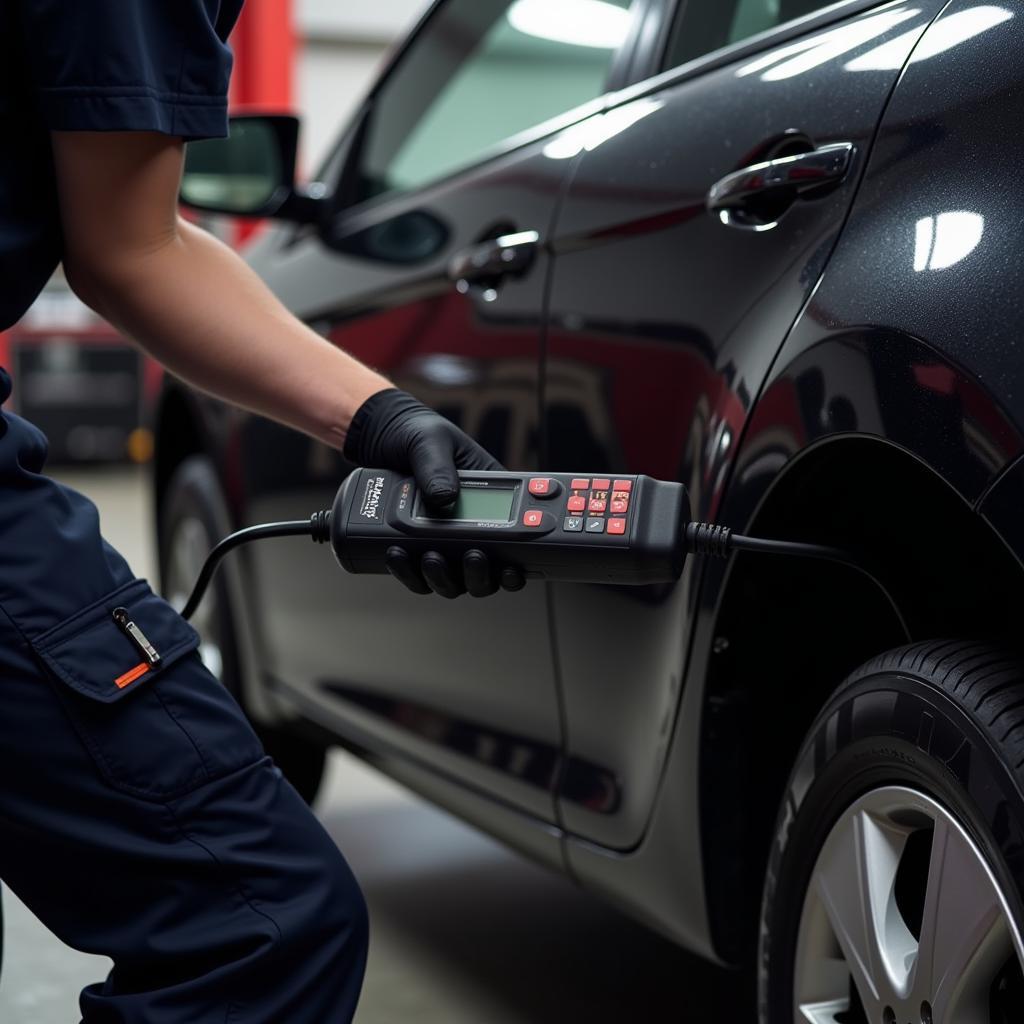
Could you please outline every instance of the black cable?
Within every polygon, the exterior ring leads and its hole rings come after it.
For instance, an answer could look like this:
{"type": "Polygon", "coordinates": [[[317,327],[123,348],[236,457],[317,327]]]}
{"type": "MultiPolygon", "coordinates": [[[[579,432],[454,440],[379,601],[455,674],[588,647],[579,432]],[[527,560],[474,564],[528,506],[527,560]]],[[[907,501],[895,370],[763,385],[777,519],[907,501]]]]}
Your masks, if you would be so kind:
{"type": "MultiPolygon", "coordinates": [[[[746,536],[734,533],[727,527],[707,523],[689,522],[685,528],[686,547],[690,553],[726,559],[735,551],[815,558],[841,564],[853,569],[871,581],[884,595],[905,632],[906,626],[897,604],[882,582],[850,554],[842,549],[821,545],[746,536]]],[[[237,547],[257,539],[290,536],[309,536],[317,543],[326,543],[330,538],[331,512],[319,511],[306,520],[273,523],[250,527],[230,535],[217,544],[207,557],[194,588],[181,613],[185,619],[191,618],[203,597],[223,557],[237,547]]]]}
{"type": "Polygon", "coordinates": [[[690,522],[686,528],[687,549],[694,554],[702,554],[714,557],[726,557],[734,551],[747,551],[770,554],[790,555],[823,559],[861,568],[851,555],[841,549],[820,545],[751,537],[734,533],[727,527],[706,523],[690,522]]]}
{"type": "Polygon", "coordinates": [[[734,551],[806,557],[834,562],[853,569],[873,583],[886,599],[905,634],[910,636],[906,623],[895,600],[880,579],[849,553],[842,549],[821,545],[752,537],[733,533],[728,527],[705,523],[691,522],[686,526],[685,533],[688,552],[726,559],[734,551]]]}
{"type": "Polygon", "coordinates": [[[229,535],[215,546],[207,557],[193,590],[181,613],[186,620],[191,618],[202,599],[223,557],[239,546],[257,539],[290,536],[311,536],[316,543],[325,543],[329,538],[330,512],[322,511],[314,514],[309,520],[272,523],[250,527],[229,535]]]}

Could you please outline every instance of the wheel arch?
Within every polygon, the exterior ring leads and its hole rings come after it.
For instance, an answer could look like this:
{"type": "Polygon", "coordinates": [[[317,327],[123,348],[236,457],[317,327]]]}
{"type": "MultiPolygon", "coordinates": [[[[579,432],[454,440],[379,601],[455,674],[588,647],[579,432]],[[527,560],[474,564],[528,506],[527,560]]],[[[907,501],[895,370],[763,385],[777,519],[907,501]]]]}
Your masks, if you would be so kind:
{"type": "Polygon", "coordinates": [[[854,552],[867,564],[882,566],[876,573],[884,589],[852,570],[827,563],[747,555],[736,559],[724,574],[706,670],[700,753],[700,815],[709,917],[714,946],[726,961],[749,956],[755,940],[760,887],[776,813],[803,736],[833,691],[851,671],[880,652],[912,640],[943,635],[988,637],[1009,634],[1024,605],[1024,570],[992,528],[940,474],[908,450],[878,437],[838,434],[815,443],[787,463],[758,502],[747,529],[754,534],[833,543],[854,552]]]}

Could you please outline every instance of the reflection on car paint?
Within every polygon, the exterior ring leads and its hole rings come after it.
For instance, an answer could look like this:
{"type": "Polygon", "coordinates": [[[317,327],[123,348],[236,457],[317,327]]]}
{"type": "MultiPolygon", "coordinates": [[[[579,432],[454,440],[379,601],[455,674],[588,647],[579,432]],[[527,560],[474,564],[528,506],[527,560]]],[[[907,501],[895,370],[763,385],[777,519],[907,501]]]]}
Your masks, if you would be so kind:
{"type": "Polygon", "coordinates": [[[811,443],[831,435],[856,434],[888,438],[935,467],[966,496],[977,495],[992,475],[1024,449],[1024,439],[1010,417],[993,402],[980,382],[914,338],[880,329],[835,333],[797,356],[801,336],[812,327],[813,320],[802,325],[790,343],[785,371],[774,380],[755,409],[741,453],[738,471],[743,478],[750,473],[749,462],[758,458],[766,435],[778,445],[780,421],[790,425],[787,460],[811,443]],[[794,417],[800,422],[799,433],[790,433],[794,417]]]}
{"type": "Polygon", "coordinates": [[[915,271],[946,269],[968,257],[980,243],[984,232],[985,221],[983,215],[967,211],[950,211],[919,219],[915,226],[915,243],[913,267],[915,271]]]}
{"type": "MultiPolygon", "coordinates": [[[[911,62],[915,63],[929,59],[1013,18],[1014,12],[999,6],[985,4],[965,10],[955,11],[935,25],[912,53],[911,62]]],[[[843,68],[850,71],[900,70],[906,61],[906,42],[913,41],[909,32],[906,38],[900,37],[872,49],[848,62],[843,68]]]]}
{"type": "MultiPolygon", "coordinates": [[[[871,15],[775,50],[740,67],[734,74],[740,78],[761,72],[761,80],[766,82],[779,81],[809,72],[886,33],[896,26],[914,18],[923,13],[916,6],[871,15]]],[[[897,41],[890,41],[894,54],[898,52],[897,41]]],[[[915,33],[917,34],[927,22],[923,18],[915,33]]]]}
{"type": "Polygon", "coordinates": [[[661,108],[664,102],[656,98],[645,97],[627,105],[591,117],[571,128],[544,146],[543,154],[551,160],[565,160],[574,158],[584,151],[590,152],[661,108]]]}
{"type": "Polygon", "coordinates": [[[557,747],[499,730],[489,725],[455,716],[448,712],[404,699],[364,690],[339,681],[320,681],[320,687],[340,699],[391,723],[402,731],[417,736],[489,769],[513,776],[518,780],[553,794],[556,790],[561,798],[579,804],[595,814],[613,814],[621,801],[620,784],[613,774],[597,766],[576,758],[563,758],[557,747]]]}

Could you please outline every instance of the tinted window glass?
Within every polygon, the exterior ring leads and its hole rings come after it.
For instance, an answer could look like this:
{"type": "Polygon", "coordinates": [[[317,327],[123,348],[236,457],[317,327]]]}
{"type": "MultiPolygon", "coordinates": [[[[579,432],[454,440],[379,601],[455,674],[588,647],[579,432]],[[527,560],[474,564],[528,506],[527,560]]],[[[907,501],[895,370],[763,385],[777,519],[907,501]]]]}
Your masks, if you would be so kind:
{"type": "Polygon", "coordinates": [[[369,120],[359,161],[360,175],[355,201],[386,192],[413,190],[471,164],[499,142],[603,94],[613,58],[629,32],[631,0],[448,0],[425,28],[379,92],[369,120]]]}
{"type": "Polygon", "coordinates": [[[664,67],[673,67],[786,22],[814,12],[832,4],[836,0],[690,0],[681,8],[681,16],[674,27],[664,67]]]}

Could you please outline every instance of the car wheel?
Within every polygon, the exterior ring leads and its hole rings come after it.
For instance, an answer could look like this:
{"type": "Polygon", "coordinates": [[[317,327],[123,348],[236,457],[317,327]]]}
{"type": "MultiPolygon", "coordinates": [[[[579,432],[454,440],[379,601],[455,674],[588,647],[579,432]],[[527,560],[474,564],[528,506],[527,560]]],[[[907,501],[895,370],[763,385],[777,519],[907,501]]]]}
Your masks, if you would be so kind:
{"type": "MultiPolygon", "coordinates": [[[[167,599],[179,609],[184,606],[209,551],[226,532],[227,518],[215,472],[209,460],[203,456],[191,456],[182,462],[169,481],[163,505],[159,538],[159,554],[162,588],[167,599]]],[[[224,576],[218,573],[191,620],[200,637],[200,655],[210,671],[244,707],[234,616],[224,576]]],[[[286,729],[269,727],[253,722],[266,750],[305,800],[312,802],[318,792],[324,772],[326,748],[307,737],[286,729]]]]}
{"type": "Polygon", "coordinates": [[[1024,1000],[1021,887],[1024,877],[1024,666],[1005,652],[974,642],[950,641],[915,645],[883,655],[852,674],[819,715],[800,753],[781,808],[765,883],[759,947],[759,1021],[763,1024],[1001,1024],[1019,1020],[1024,1000]]]}

